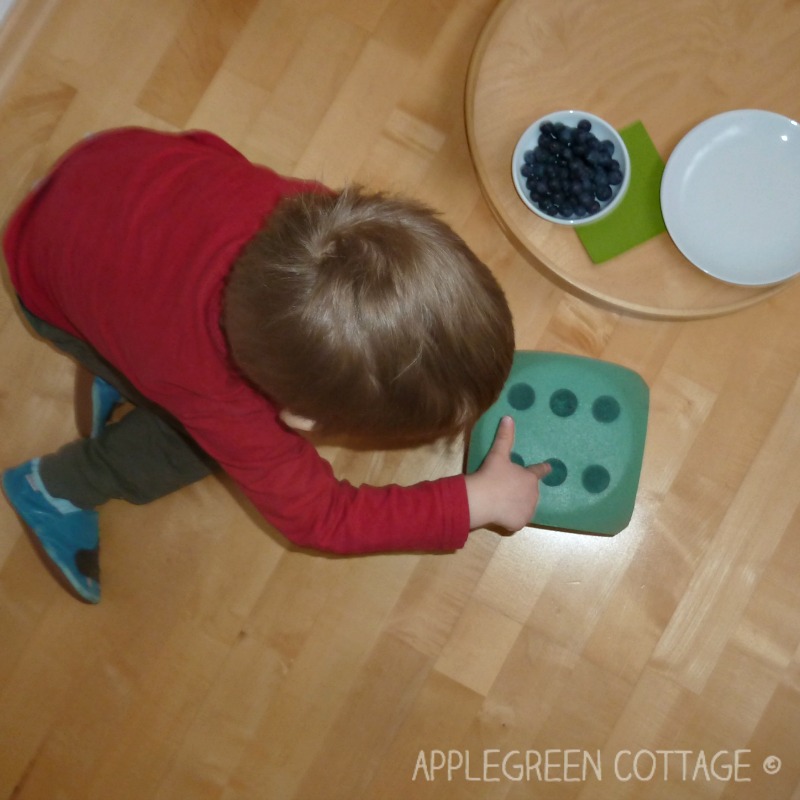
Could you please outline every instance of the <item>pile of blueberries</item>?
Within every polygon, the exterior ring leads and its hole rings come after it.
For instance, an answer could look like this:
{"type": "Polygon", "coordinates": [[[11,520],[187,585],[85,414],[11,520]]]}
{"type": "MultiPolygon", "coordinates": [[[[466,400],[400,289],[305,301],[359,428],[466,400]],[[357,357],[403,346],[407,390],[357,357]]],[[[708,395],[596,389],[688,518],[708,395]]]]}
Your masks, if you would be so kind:
{"type": "Polygon", "coordinates": [[[586,119],[581,119],[574,128],[561,122],[546,121],[540,124],[537,147],[525,152],[521,172],[531,200],[541,211],[552,217],[581,218],[597,214],[614,193],[613,187],[621,184],[623,177],[620,162],[613,158],[615,147],[612,141],[599,139],[592,131],[592,123],[586,119]]]}

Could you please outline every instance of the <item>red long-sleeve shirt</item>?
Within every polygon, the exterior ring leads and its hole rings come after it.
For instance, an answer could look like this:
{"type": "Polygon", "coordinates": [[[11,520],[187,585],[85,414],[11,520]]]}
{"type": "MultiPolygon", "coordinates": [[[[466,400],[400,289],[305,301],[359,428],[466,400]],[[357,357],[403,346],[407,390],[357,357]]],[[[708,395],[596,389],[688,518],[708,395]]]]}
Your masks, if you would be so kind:
{"type": "Polygon", "coordinates": [[[178,418],[193,438],[237,482],[265,518],[297,545],[343,553],[407,550],[447,551],[463,546],[470,526],[464,477],[459,475],[406,487],[357,487],[335,478],[330,466],[309,442],[280,424],[276,406],[242,379],[232,365],[220,324],[223,284],[234,261],[282,197],[299,191],[320,190],[318,185],[286,178],[251,162],[216,136],[202,132],[174,135],[139,129],[120,129],[89,138],[66,155],[15,212],[4,235],[4,248],[12,282],[23,303],[33,314],[91,344],[147,397],[178,418]]]}

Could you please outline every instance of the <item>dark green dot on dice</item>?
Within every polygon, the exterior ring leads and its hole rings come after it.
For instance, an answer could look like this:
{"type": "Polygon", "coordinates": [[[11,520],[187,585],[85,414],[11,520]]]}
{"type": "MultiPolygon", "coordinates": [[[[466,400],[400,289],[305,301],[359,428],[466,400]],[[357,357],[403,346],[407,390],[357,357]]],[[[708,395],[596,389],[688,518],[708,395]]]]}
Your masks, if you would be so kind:
{"type": "Polygon", "coordinates": [[[516,410],[526,410],[535,404],[535,391],[531,386],[525,383],[518,383],[510,387],[507,395],[507,399],[510,406],[516,410]]]}
{"type": "Polygon", "coordinates": [[[591,465],[585,469],[582,475],[582,483],[585,490],[592,494],[599,494],[603,492],[608,488],[611,478],[609,472],[605,468],[600,465],[591,465]]]}
{"type": "Polygon", "coordinates": [[[550,406],[551,410],[556,416],[563,417],[571,416],[577,410],[578,404],[578,398],[573,392],[567,389],[560,389],[553,393],[550,399],[550,406]]]}

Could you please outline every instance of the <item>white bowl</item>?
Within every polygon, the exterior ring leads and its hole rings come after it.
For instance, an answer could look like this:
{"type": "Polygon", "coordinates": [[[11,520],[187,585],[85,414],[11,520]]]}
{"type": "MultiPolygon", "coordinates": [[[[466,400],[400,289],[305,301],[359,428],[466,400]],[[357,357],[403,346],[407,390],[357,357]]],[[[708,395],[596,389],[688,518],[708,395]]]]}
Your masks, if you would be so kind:
{"type": "Polygon", "coordinates": [[[558,224],[574,226],[596,222],[609,214],[618,207],[628,188],[630,181],[630,157],[624,142],[615,128],[602,119],[590,113],[578,110],[564,110],[554,112],[542,117],[531,124],[519,138],[512,157],[512,174],[514,185],[520,197],[527,207],[542,218],[558,224]],[[530,193],[526,187],[527,178],[523,176],[521,171],[525,161],[524,157],[526,152],[535,150],[538,144],[541,124],[545,122],[561,123],[574,129],[584,119],[591,123],[591,131],[600,141],[609,140],[614,144],[613,158],[619,162],[622,175],[622,182],[612,187],[612,197],[600,203],[601,209],[593,214],[579,217],[575,215],[569,217],[549,215],[530,199],[530,193]]]}

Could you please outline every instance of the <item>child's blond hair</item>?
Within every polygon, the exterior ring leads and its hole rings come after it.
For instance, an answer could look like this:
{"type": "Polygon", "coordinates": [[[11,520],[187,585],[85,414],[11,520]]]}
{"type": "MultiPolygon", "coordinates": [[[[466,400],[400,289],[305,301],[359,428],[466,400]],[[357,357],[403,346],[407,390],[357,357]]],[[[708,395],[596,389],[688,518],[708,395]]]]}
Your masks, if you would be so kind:
{"type": "Polygon", "coordinates": [[[512,320],[506,300],[495,278],[458,235],[429,209],[414,202],[348,188],[338,194],[306,193],[285,199],[235,263],[226,288],[223,322],[235,362],[247,378],[282,407],[313,420],[322,431],[377,436],[435,436],[455,433],[470,425],[497,397],[510,370],[514,346],[512,320]]]}

